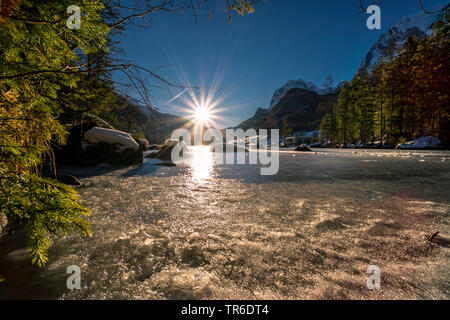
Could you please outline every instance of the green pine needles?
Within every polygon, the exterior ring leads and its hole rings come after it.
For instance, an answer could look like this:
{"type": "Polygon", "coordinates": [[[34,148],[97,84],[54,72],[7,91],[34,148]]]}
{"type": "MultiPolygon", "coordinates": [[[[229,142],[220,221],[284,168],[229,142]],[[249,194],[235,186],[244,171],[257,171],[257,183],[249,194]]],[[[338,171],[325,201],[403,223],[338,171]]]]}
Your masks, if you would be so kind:
{"type": "Polygon", "coordinates": [[[39,167],[45,158],[52,159],[51,143],[64,143],[66,131],[57,119],[63,108],[58,102],[58,91],[63,87],[76,88],[84,69],[83,62],[86,55],[107,50],[106,37],[109,29],[100,16],[103,5],[102,1],[96,0],[83,1],[47,0],[22,0],[0,27],[0,215],[5,215],[9,221],[24,227],[27,231],[31,261],[39,266],[43,266],[48,260],[47,251],[53,236],[75,232],[90,236],[90,225],[86,218],[90,213],[88,209],[81,205],[76,192],[71,188],[52,179],[41,177],[39,167]],[[67,7],[74,4],[79,6],[82,12],[81,29],[71,30],[66,26],[67,7]]]}

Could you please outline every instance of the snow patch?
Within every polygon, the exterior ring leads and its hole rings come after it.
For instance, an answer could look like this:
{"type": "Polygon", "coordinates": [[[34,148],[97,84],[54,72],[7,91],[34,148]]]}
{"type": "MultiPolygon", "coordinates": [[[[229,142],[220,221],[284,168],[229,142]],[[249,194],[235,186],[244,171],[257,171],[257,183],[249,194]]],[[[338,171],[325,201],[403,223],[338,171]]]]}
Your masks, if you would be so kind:
{"type": "Polygon", "coordinates": [[[408,142],[404,144],[399,144],[398,147],[400,149],[418,149],[435,148],[441,145],[441,140],[435,137],[421,137],[421,138],[414,140],[408,142]]]}
{"type": "Polygon", "coordinates": [[[131,149],[135,151],[139,151],[139,145],[132,137],[129,133],[124,132],[116,130],[97,127],[93,127],[85,132],[84,136],[84,140],[89,143],[94,144],[102,143],[117,144],[121,146],[121,149],[131,149]]]}

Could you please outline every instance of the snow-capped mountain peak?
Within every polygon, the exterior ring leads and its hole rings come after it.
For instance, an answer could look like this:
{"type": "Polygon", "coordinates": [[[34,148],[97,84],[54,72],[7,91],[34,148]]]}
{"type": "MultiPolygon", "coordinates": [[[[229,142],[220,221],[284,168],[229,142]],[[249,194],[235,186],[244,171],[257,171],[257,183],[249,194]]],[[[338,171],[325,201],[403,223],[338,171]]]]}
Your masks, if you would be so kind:
{"type": "Polygon", "coordinates": [[[404,17],[379,38],[377,42],[373,46],[367,55],[365,61],[365,66],[369,68],[376,64],[380,56],[386,49],[391,39],[395,41],[397,48],[401,48],[407,40],[409,36],[415,36],[420,39],[432,35],[432,28],[435,22],[440,19],[445,9],[448,5],[444,6],[441,5],[430,10],[435,14],[429,14],[422,12],[404,17]]]}
{"type": "Polygon", "coordinates": [[[288,81],[285,85],[278,89],[277,89],[273,95],[271,100],[269,109],[273,108],[288,91],[295,88],[303,89],[307,89],[315,92],[322,95],[326,93],[326,90],[319,87],[315,84],[311,82],[306,82],[300,79],[298,80],[292,80],[288,81]]]}

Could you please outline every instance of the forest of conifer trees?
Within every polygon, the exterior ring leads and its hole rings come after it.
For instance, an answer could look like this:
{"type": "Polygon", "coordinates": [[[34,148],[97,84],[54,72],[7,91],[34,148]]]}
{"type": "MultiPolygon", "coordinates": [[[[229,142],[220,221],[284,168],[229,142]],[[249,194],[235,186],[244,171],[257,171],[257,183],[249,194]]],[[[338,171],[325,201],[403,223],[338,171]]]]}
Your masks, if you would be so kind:
{"type": "Polygon", "coordinates": [[[446,147],[450,142],[450,106],[449,91],[450,70],[448,62],[450,58],[449,27],[449,15],[448,10],[441,20],[434,25],[432,36],[420,40],[410,36],[402,48],[397,48],[393,40],[388,46],[376,65],[369,70],[362,64],[352,80],[343,85],[337,102],[323,119],[321,124],[322,136],[338,144],[347,144],[351,143],[366,144],[370,142],[379,141],[385,146],[395,147],[399,143],[425,136],[438,137],[446,147]]]}

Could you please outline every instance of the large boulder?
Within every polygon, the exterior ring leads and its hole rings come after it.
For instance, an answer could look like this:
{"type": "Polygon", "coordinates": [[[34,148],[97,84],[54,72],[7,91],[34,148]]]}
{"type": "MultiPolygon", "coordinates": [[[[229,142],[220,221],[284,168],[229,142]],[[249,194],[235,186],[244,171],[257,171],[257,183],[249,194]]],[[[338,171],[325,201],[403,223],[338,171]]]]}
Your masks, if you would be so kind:
{"type": "Polygon", "coordinates": [[[172,155],[171,157],[172,151],[175,146],[163,146],[160,151],[157,153],[155,157],[161,160],[173,161],[172,160],[172,155]]]}
{"type": "MultiPolygon", "coordinates": [[[[157,146],[154,150],[158,149],[160,151],[156,152],[152,152],[146,155],[145,158],[155,158],[166,161],[171,161],[172,163],[172,154],[173,148],[179,144],[184,142],[180,142],[176,140],[169,139],[168,138],[163,145],[157,146]]],[[[183,148],[182,150],[181,148],[179,156],[183,156],[183,148]]]]}
{"type": "Polygon", "coordinates": [[[124,132],[112,129],[102,128],[98,127],[94,127],[84,132],[84,139],[83,139],[86,144],[93,144],[106,143],[114,145],[121,149],[125,149],[129,148],[135,151],[139,150],[139,145],[132,137],[129,133],[124,132]]]}
{"type": "Polygon", "coordinates": [[[158,152],[151,152],[147,154],[147,156],[146,154],[144,158],[150,159],[152,158],[156,158],[158,154],[158,152]]]}
{"type": "Polygon", "coordinates": [[[129,133],[111,129],[96,127],[86,127],[82,128],[78,125],[71,128],[67,144],[55,152],[58,161],[70,164],[79,165],[86,165],[91,166],[103,163],[113,165],[129,165],[142,163],[143,159],[143,152],[142,148],[132,137],[129,133]]]}
{"type": "Polygon", "coordinates": [[[149,141],[146,139],[138,139],[137,141],[141,147],[143,151],[147,151],[149,147],[149,141]]]}
{"type": "Polygon", "coordinates": [[[309,152],[313,151],[305,144],[303,144],[299,146],[295,149],[295,151],[302,152],[309,152]]]}
{"type": "Polygon", "coordinates": [[[172,151],[174,147],[178,145],[179,142],[177,140],[173,140],[167,139],[169,140],[166,140],[164,145],[160,148],[160,151],[156,154],[156,158],[160,159],[161,160],[172,161],[172,151]]]}
{"type": "Polygon", "coordinates": [[[150,146],[146,149],[149,150],[160,150],[160,149],[162,146],[155,144],[151,144],[153,145],[148,145],[150,146]]]}

